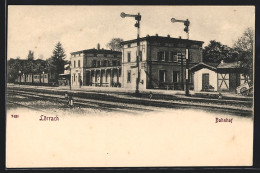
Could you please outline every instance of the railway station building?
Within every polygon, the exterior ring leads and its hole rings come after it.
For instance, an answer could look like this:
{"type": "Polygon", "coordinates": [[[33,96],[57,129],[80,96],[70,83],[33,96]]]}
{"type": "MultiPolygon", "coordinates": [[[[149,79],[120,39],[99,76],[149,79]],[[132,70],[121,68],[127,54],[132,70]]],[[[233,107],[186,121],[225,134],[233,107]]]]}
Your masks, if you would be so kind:
{"type": "Polygon", "coordinates": [[[100,49],[100,45],[98,43],[97,49],[93,48],[94,49],[89,49],[73,52],[71,54],[71,86],[79,86],[81,82],[82,86],[91,86],[114,87],[121,87],[121,72],[122,52],[103,49],[100,49]]]}
{"type": "MultiPolygon", "coordinates": [[[[164,89],[183,90],[186,81],[186,53],[188,52],[189,56],[189,60],[188,67],[191,67],[201,62],[202,62],[202,47],[203,43],[202,41],[190,40],[179,38],[174,38],[169,35],[166,37],[156,35],[154,36],[148,36],[140,38],[140,61],[139,65],[140,69],[140,80],[139,89],[143,90],[148,89],[164,89]]],[[[122,43],[123,47],[122,58],[122,83],[124,88],[135,88],[136,86],[137,70],[136,66],[137,46],[137,39],[129,40],[122,43]]],[[[187,74],[190,75],[189,88],[193,90],[193,78],[192,74],[187,74]]]]}

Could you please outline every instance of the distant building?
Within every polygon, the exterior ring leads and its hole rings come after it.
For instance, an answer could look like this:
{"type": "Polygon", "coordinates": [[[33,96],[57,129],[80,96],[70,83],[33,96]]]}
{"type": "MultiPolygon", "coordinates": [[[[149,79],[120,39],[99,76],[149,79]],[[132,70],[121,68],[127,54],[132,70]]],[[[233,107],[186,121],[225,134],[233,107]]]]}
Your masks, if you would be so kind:
{"type": "MultiPolygon", "coordinates": [[[[193,66],[198,63],[202,61],[202,41],[197,41],[178,38],[173,38],[168,35],[167,37],[155,36],[147,36],[140,39],[140,82],[139,86],[140,90],[156,88],[165,89],[183,90],[185,82],[186,61],[185,56],[188,48],[190,56],[189,67],[193,66]]],[[[123,80],[123,88],[135,88],[136,84],[137,72],[136,64],[137,46],[137,40],[135,39],[133,40],[125,41],[122,43],[123,47],[123,58],[122,62],[123,80]]],[[[192,88],[192,82],[193,77],[191,76],[190,84],[192,88]]]]}
{"type": "Polygon", "coordinates": [[[65,66],[64,64],[64,72],[63,74],[59,74],[58,79],[58,83],[60,87],[62,85],[65,86],[69,85],[71,75],[70,77],[70,64],[66,64],[65,66]]]}
{"type": "Polygon", "coordinates": [[[197,91],[235,91],[237,87],[246,82],[247,80],[244,76],[243,74],[244,72],[240,65],[240,62],[236,62],[226,63],[222,61],[219,65],[219,63],[204,63],[202,62],[190,68],[191,71],[194,75],[194,90],[197,91]]]}
{"type": "Polygon", "coordinates": [[[72,86],[79,86],[81,81],[83,86],[108,86],[112,87],[121,86],[121,71],[122,53],[117,51],[101,49],[99,43],[96,50],[95,48],[74,52],[71,53],[71,81],[72,86]]]}

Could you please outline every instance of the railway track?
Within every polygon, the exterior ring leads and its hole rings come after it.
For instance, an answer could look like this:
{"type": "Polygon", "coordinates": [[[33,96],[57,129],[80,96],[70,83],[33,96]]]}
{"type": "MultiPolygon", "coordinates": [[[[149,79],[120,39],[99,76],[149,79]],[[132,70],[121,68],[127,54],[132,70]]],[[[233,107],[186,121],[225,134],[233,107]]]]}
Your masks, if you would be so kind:
{"type": "MultiPolygon", "coordinates": [[[[79,106],[88,108],[99,109],[107,112],[111,112],[115,111],[118,112],[131,113],[135,114],[138,112],[143,112],[156,111],[156,109],[151,107],[149,109],[141,107],[140,105],[128,105],[124,103],[118,103],[105,101],[89,99],[85,99],[78,97],[73,97],[74,102],[74,106],[79,106]]],[[[44,93],[39,93],[24,91],[10,91],[10,90],[6,93],[9,95],[19,95],[24,97],[37,99],[40,100],[47,100],[51,101],[56,102],[67,104],[67,100],[62,95],[48,94],[44,93]]],[[[16,103],[22,106],[25,106],[18,103],[16,103]]],[[[11,103],[15,103],[16,102],[13,102],[11,103]]],[[[40,110],[38,109],[37,109],[35,110],[40,110]]]]}
{"type": "MultiPolygon", "coordinates": [[[[174,100],[153,100],[145,98],[140,99],[138,98],[125,97],[120,95],[118,96],[96,93],[90,92],[92,93],[82,93],[72,92],[73,97],[75,105],[87,107],[95,109],[100,109],[109,112],[117,111],[118,112],[126,112],[135,114],[139,112],[157,111],[161,108],[188,109],[202,109],[207,111],[224,112],[236,114],[244,116],[252,115],[252,108],[242,108],[226,105],[214,105],[199,103],[187,103],[174,100]]],[[[27,97],[32,97],[39,100],[43,99],[58,102],[63,102],[64,104],[67,102],[63,95],[65,91],[47,93],[51,91],[38,90],[34,90],[30,91],[21,89],[19,90],[12,88],[7,89],[7,94],[14,94],[21,95],[27,97]]],[[[247,101],[240,101],[242,104],[247,101]]]]}
{"type": "MultiPolygon", "coordinates": [[[[132,99],[136,100],[139,99],[135,97],[133,98],[133,93],[126,92],[122,92],[100,91],[76,90],[61,89],[46,87],[40,87],[35,88],[29,87],[20,88],[14,87],[8,87],[8,89],[14,90],[35,91],[45,93],[50,93],[55,94],[64,95],[65,92],[69,92],[73,95],[77,95],[78,97],[89,98],[97,100],[102,97],[102,101],[103,100],[107,99],[108,101],[111,97],[115,97],[111,100],[115,101],[116,98],[125,100],[128,99],[128,102],[132,97],[132,99]],[[105,97],[108,96],[110,97],[105,97]]],[[[223,99],[199,97],[188,97],[180,95],[175,95],[163,94],[153,93],[152,100],[157,101],[155,100],[166,101],[176,101],[175,103],[184,101],[189,102],[206,104],[225,105],[223,106],[230,105],[240,107],[247,107],[251,108],[253,105],[253,100],[252,98],[248,98],[246,97],[237,99],[226,97],[228,98],[223,99]]],[[[150,100],[150,96],[148,95],[151,93],[144,92],[141,99],[146,99],[150,100]]]]}

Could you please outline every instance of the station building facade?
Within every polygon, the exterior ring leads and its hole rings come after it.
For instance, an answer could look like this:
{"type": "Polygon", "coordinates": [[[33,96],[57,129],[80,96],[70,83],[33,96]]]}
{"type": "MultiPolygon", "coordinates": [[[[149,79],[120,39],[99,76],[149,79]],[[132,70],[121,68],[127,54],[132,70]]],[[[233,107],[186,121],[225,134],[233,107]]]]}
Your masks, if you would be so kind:
{"type": "MultiPolygon", "coordinates": [[[[190,40],[178,38],[173,38],[168,35],[167,37],[157,36],[148,36],[140,38],[140,61],[139,65],[140,69],[140,80],[139,89],[143,90],[146,89],[156,89],[154,88],[164,89],[183,90],[186,79],[186,52],[190,53],[189,54],[189,61],[188,68],[197,64],[202,61],[202,48],[203,42],[201,41],[190,40]]],[[[137,39],[129,40],[122,43],[123,47],[122,58],[122,84],[124,88],[135,88],[136,86],[137,70],[136,65],[137,47],[137,39]]],[[[192,74],[187,74],[190,75],[190,89],[192,89],[193,82],[193,78],[192,74]]]]}
{"type": "Polygon", "coordinates": [[[121,52],[109,50],[101,49],[99,43],[96,50],[95,48],[91,49],[83,50],[71,53],[71,59],[70,57],[71,65],[70,64],[71,72],[71,86],[79,86],[81,82],[82,86],[96,86],[117,87],[121,87],[121,72],[122,54],[121,52]]]}

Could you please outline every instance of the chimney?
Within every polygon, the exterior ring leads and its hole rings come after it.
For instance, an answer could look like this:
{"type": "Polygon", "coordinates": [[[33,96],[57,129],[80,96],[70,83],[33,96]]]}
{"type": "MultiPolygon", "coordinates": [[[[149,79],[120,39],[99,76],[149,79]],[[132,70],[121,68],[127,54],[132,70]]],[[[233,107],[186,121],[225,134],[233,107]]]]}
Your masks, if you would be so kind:
{"type": "Polygon", "coordinates": [[[100,50],[100,44],[98,42],[97,46],[97,50],[100,50]]]}
{"type": "Polygon", "coordinates": [[[158,38],[158,36],[157,32],[155,36],[157,36],[158,38]]]}
{"type": "Polygon", "coordinates": [[[182,39],[181,35],[180,37],[179,35],[179,39],[182,39]]]}
{"type": "Polygon", "coordinates": [[[148,35],[147,33],[146,37],[150,37],[149,33],[148,35]]]}
{"type": "Polygon", "coordinates": [[[170,35],[168,33],[167,37],[170,38],[170,35]]]}

